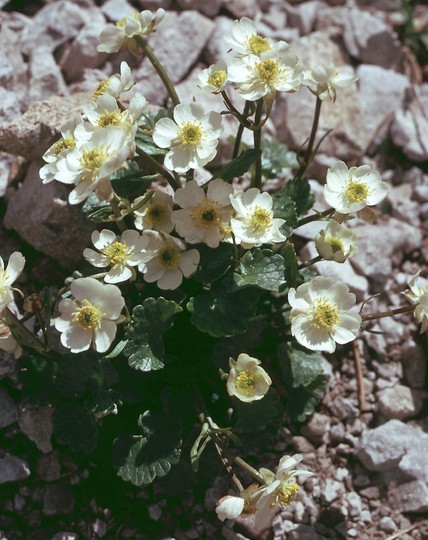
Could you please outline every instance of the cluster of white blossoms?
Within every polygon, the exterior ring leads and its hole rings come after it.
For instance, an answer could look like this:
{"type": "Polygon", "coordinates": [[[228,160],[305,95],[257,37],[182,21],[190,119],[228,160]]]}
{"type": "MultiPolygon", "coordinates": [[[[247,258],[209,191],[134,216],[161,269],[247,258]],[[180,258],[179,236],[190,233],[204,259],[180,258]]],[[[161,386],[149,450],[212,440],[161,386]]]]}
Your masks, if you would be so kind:
{"type": "Polygon", "coordinates": [[[10,256],[6,269],[2,257],[0,257],[0,349],[15,355],[15,357],[19,357],[22,351],[20,346],[15,339],[12,334],[4,319],[6,308],[11,307],[14,301],[13,290],[13,284],[23,271],[25,264],[25,257],[19,252],[13,252],[10,256]]]}
{"type": "Polygon", "coordinates": [[[292,456],[285,455],[281,458],[276,473],[274,473],[268,469],[262,468],[258,471],[264,480],[264,485],[260,486],[253,484],[240,493],[240,497],[230,496],[225,496],[217,502],[216,513],[220,520],[231,519],[235,519],[240,516],[247,517],[255,514],[255,525],[256,529],[260,530],[270,523],[273,511],[275,507],[284,507],[292,503],[298,491],[299,487],[296,481],[297,476],[302,478],[312,476],[314,473],[301,469],[294,468],[304,459],[301,455],[296,454],[292,456]]]}
{"type": "Polygon", "coordinates": [[[40,169],[40,176],[45,184],[54,180],[74,186],[69,195],[69,204],[77,204],[85,200],[91,193],[95,193],[99,200],[109,200],[114,196],[109,177],[125,164],[127,159],[134,156],[135,148],[135,138],[139,121],[146,103],[145,97],[137,93],[133,95],[126,110],[118,99],[132,87],[131,73],[128,65],[122,61],[121,72],[98,84],[94,94],[94,101],[85,108],[84,114],[75,116],[62,127],[60,140],[50,147],[43,156],[47,164],[40,169]]]}

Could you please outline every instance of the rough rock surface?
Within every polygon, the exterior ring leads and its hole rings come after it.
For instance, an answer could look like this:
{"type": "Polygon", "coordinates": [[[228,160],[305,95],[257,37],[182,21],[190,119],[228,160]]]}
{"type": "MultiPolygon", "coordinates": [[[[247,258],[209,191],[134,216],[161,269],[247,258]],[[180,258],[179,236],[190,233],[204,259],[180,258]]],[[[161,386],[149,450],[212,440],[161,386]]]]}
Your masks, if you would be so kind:
{"type": "Polygon", "coordinates": [[[428,157],[428,96],[415,96],[407,107],[396,112],[391,128],[391,132],[392,138],[395,144],[402,149],[405,154],[411,159],[415,161],[426,161],[428,157]]]}

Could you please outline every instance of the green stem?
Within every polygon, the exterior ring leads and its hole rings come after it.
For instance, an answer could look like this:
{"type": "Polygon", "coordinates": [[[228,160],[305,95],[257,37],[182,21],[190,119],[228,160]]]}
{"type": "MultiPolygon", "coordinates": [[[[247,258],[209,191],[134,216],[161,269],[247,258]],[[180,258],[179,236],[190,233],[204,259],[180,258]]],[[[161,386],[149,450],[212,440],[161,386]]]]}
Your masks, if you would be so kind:
{"type": "Polygon", "coordinates": [[[414,311],[415,307],[415,305],[412,305],[408,306],[403,306],[403,307],[385,311],[386,312],[379,312],[372,314],[368,315],[364,315],[364,314],[361,316],[363,321],[374,320],[387,317],[392,316],[403,313],[406,313],[414,311]]]}
{"type": "MultiPolygon", "coordinates": [[[[254,148],[260,150],[261,146],[261,129],[260,122],[262,113],[263,103],[263,99],[260,99],[257,104],[254,120],[255,126],[259,126],[259,128],[253,132],[254,148]]],[[[253,186],[261,190],[262,176],[262,166],[261,153],[255,163],[255,170],[253,186]]]]}
{"type": "MultiPolygon", "coordinates": [[[[239,124],[237,133],[236,138],[234,144],[232,159],[236,158],[238,156],[242,137],[243,131],[245,127],[243,123],[241,121],[239,124]]],[[[249,111],[250,107],[249,102],[247,101],[244,108],[242,115],[245,118],[249,117],[248,116],[249,111]]]]}
{"type": "Polygon", "coordinates": [[[319,212],[306,217],[299,220],[296,227],[297,228],[308,223],[321,220],[326,217],[328,217],[334,213],[336,211],[333,209],[329,209],[322,212],[319,212]]]}
{"type": "Polygon", "coordinates": [[[158,74],[163,83],[166,88],[174,106],[178,105],[180,102],[174,86],[171,80],[163,67],[156,56],[154,52],[143,37],[139,36],[134,37],[148,59],[151,63],[158,74]]]}
{"type": "Polygon", "coordinates": [[[145,152],[141,149],[137,147],[137,153],[152,165],[155,170],[163,177],[164,177],[175,191],[181,187],[181,186],[178,182],[159,162],[150,155],[145,152]]]}
{"type": "Polygon", "coordinates": [[[297,266],[298,270],[305,268],[323,260],[323,257],[322,257],[319,255],[297,266]]]}
{"type": "Polygon", "coordinates": [[[312,153],[319,121],[320,114],[322,101],[317,95],[313,122],[311,132],[309,139],[308,146],[302,163],[296,175],[296,178],[301,178],[309,165],[312,159],[312,153]]]}
{"type": "Polygon", "coordinates": [[[123,222],[119,206],[120,199],[115,196],[114,197],[110,202],[110,204],[112,208],[116,218],[116,223],[120,231],[120,232],[124,232],[127,228],[124,222],[123,222]]]}

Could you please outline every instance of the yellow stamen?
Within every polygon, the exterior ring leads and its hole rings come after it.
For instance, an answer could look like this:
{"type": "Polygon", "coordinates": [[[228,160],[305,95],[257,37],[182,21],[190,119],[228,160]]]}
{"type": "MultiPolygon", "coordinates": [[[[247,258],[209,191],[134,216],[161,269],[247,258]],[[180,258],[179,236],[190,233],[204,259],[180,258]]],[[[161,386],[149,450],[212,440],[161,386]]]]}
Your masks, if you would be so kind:
{"type": "Polygon", "coordinates": [[[180,252],[179,248],[175,245],[171,244],[166,244],[160,248],[157,253],[157,260],[159,265],[166,270],[172,270],[177,268],[179,264],[180,258],[180,252]]]}
{"type": "Polygon", "coordinates": [[[117,111],[107,112],[103,113],[98,116],[97,122],[97,126],[102,128],[111,125],[118,125],[120,124],[122,119],[121,114],[119,110],[115,110],[117,111]]]}
{"type": "Polygon", "coordinates": [[[103,80],[98,83],[95,88],[93,95],[93,99],[96,99],[105,94],[109,86],[109,80],[107,79],[108,80],[103,80]]]}
{"type": "Polygon", "coordinates": [[[98,171],[104,163],[106,159],[106,155],[105,151],[103,147],[98,147],[100,148],[95,148],[90,150],[84,151],[82,156],[80,159],[81,164],[84,170],[90,172],[98,171]]]}
{"type": "Polygon", "coordinates": [[[271,47],[268,39],[261,37],[263,36],[257,35],[253,35],[249,38],[247,42],[249,47],[254,54],[259,55],[269,50],[270,50],[271,47]]]}
{"type": "Polygon", "coordinates": [[[255,379],[253,375],[249,371],[243,370],[238,375],[236,381],[236,386],[240,392],[249,395],[253,393],[256,385],[255,379]]]}
{"type": "Polygon", "coordinates": [[[345,192],[345,196],[349,204],[350,203],[358,203],[362,202],[366,200],[369,194],[369,190],[367,186],[364,182],[354,181],[356,180],[350,180],[347,185],[345,192]]]}
{"type": "Polygon", "coordinates": [[[211,75],[210,74],[207,81],[209,85],[211,85],[217,88],[220,88],[224,82],[227,76],[227,74],[225,70],[216,70],[218,71],[214,71],[211,75]]]}
{"type": "Polygon", "coordinates": [[[81,303],[81,307],[77,308],[72,314],[74,322],[78,325],[85,330],[94,330],[99,328],[101,323],[102,315],[101,311],[87,300],[83,300],[81,303]]]}
{"type": "Polygon", "coordinates": [[[201,141],[202,137],[202,130],[198,125],[192,124],[188,122],[181,128],[180,134],[181,140],[184,145],[192,146],[196,146],[201,141]]]}
{"type": "Polygon", "coordinates": [[[150,203],[145,211],[144,217],[150,225],[158,225],[165,221],[166,217],[166,211],[165,207],[159,204],[150,203]]]}
{"type": "Polygon", "coordinates": [[[295,498],[299,489],[298,483],[293,483],[291,484],[284,484],[279,487],[277,494],[277,500],[279,504],[283,507],[287,506],[291,504],[295,498]]]}
{"type": "Polygon", "coordinates": [[[268,59],[261,62],[257,65],[257,71],[260,78],[266,82],[270,82],[277,78],[279,70],[278,61],[276,60],[268,59]]]}
{"type": "Polygon", "coordinates": [[[339,321],[338,309],[327,300],[328,299],[324,297],[318,300],[313,316],[313,324],[320,329],[330,329],[338,323],[339,321]]]}
{"type": "Polygon", "coordinates": [[[340,239],[335,237],[330,236],[325,238],[325,242],[331,246],[333,253],[340,251],[344,253],[345,249],[343,244],[341,240],[340,239]]]}
{"type": "Polygon", "coordinates": [[[251,216],[251,223],[252,227],[256,230],[260,230],[264,231],[270,227],[272,223],[271,213],[265,209],[257,205],[254,211],[251,216]]]}
{"type": "Polygon", "coordinates": [[[195,225],[200,228],[209,229],[220,226],[221,217],[218,204],[210,199],[205,197],[201,202],[192,209],[191,213],[191,217],[195,225]]]}
{"type": "Polygon", "coordinates": [[[115,266],[119,266],[125,263],[127,258],[132,250],[133,249],[124,242],[115,241],[108,246],[104,247],[101,251],[102,254],[107,257],[110,265],[114,267],[115,266]]]}
{"type": "Polygon", "coordinates": [[[53,152],[55,156],[58,156],[63,150],[70,149],[75,147],[75,139],[71,136],[67,136],[56,143],[53,148],[53,152]]]}

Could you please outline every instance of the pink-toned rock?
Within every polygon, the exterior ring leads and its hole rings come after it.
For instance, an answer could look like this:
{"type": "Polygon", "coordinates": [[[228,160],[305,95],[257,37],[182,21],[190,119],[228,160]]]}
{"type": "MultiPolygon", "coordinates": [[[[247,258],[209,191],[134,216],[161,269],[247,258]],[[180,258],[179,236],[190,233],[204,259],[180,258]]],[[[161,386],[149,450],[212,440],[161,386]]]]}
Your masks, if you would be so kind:
{"type": "Polygon", "coordinates": [[[45,100],[50,97],[62,95],[67,95],[69,92],[64,80],[63,76],[50,49],[44,45],[34,50],[30,58],[29,67],[30,77],[28,95],[28,102],[32,103],[45,100]]]}
{"type": "Polygon", "coordinates": [[[223,0],[209,0],[211,1],[203,0],[177,0],[178,5],[183,9],[188,10],[196,10],[209,17],[213,17],[218,14],[223,4],[223,0]]]}
{"type": "Polygon", "coordinates": [[[401,148],[408,158],[415,161],[424,161],[428,160],[428,95],[422,95],[420,96],[415,96],[405,108],[397,111],[391,127],[391,133],[394,144],[401,148]]]}

